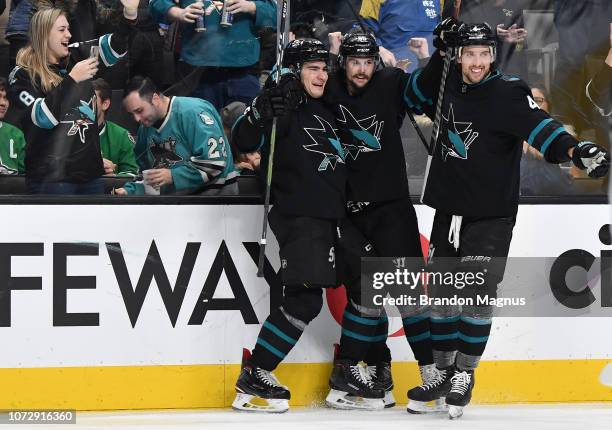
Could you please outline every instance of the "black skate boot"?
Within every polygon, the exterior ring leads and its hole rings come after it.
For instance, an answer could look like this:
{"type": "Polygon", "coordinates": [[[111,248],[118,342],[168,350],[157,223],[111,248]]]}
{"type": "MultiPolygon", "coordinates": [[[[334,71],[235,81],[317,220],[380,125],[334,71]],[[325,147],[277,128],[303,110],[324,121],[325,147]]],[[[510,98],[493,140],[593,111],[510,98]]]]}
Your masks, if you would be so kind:
{"type": "Polygon", "coordinates": [[[249,362],[250,354],[250,350],[244,349],[243,356],[242,369],[236,384],[236,398],[232,404],[232,408],[237,410],[274,413],[279,413],[286,412],[289,408],[288,401],[290,398],[290,393],[286,386],[281,385],[273,373],[255,366],[249,362]],[[250,401],[255,398],[262,399],[267,404],[261,405],[250,401]]]}
{"type": "Polygon", "coordinates": [[[383,400],[385,409],[395,406],[396,402],[392,392],[394,387],[391,370],[391,364],[386,362],[381,362],[373,366],[367,365],[367,370],[368,376],[376,388],[382,389],[385,393],[385,396],[383,400]]]}
{"type": "Polygon", "coordinates": [[[385,393],[383,389],[375,387],[368,374],[366,368],[349,360],[335,360],[333,370],[329,382],[331,389],[326,399],[326,404],[330,407],[340,409],[380,410],[384,408],[384,401],[385,393]]]}
{"type": "Polygon", "coordinates": [[[463,408],[469,404],[472,396],[472,391],[475,383],[474,372],[473,370],[468,370],[460,371],[457,369],[451,379],[452,387],[446,397],[446,402],[449,408],[449,419],[455,419],[461,417],[463,414],[463,408]]]}
{"type": "Polygon", "coordinates": [[[445,368],[439,369],[433,364],[420,367],[419,368],[423,384],[409,390],[407,394],[409,401],[407,408],[407,412],[415,414],[434,412],[446,411],[447,409],[444,399],[451,388],[451,378],[454,374],[455,368],[452,366],[445,368]],[[434,405],[428,405],[429,402],[434,402],[434,405]]]}

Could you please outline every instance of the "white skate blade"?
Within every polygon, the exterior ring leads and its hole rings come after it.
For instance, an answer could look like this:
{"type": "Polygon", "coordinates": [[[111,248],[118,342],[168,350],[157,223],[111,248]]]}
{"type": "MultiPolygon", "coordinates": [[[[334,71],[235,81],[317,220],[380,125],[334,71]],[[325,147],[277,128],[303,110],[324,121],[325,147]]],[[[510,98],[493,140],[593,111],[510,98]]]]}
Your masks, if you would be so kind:
{"type": "Polygon", "coordinates": [[[463,408],[465,407],[459,406],[449,406],[448,413],[449,411],[449,419],[451,419],[451,420],[460,418],[463,414],[463,408]]]}
{"type": "Polygon", "coordinates": [[[445,398],[440,398],[433,402],[422,402],[414,400],[409,400],[407,407],[407,412],[413,414],[420,414],[442,412],[448,412],[448,407],[445,402],[445,398]]]}
{"type": "Polygon", "coordinates": [[[377,399],[363,398],[350,395],[346,392],[332,389],[326,398],[326,405],[331,408],[347,410],[381,410],[385,408],[384,399],[377,399]]]}
{"type": "Polygon", "coordinates": [[[288,400],[284,399],[261,399],[258,397],[253,395],[242,393],[237,393],[236,397],[232,404],[232,408],[239,411],[274,413],[284,413],[289,409],[288,400]],[[257,399],[259,403],[253,403],[252,399],[257,399]]]}
{"type": "Polygon", "coordinates": [[[385,396],[383,400],[384,406],[384,408],[390,408],[395,406],[396,405],[396,401],[392,392],[393,391],[385,391],[385,396]]]}

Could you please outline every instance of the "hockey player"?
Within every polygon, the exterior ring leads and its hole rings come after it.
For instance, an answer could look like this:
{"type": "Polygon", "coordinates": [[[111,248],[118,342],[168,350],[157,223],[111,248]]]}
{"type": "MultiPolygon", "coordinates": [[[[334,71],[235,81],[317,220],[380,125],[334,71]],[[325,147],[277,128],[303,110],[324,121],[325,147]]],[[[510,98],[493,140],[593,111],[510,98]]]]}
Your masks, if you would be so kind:
{"type": "MultiPolygon", "coordinates": [[[[232,142],[243,152],[251,152],[261,146],[262,160],[268,160],[272,117],[278,117],[277,135],[271,191],[274,205],[269,215],[270,226],[279,243],[284,296],[281,306],[271,311],[259,334],[252,356],[245,358],[240,376],[236,384],[237,395],[233,405],[234,409],[276,412],[288,410],[289,390],[280,384],[272,372],[296,344],[306,327],[318,314],[322,307],[323,289],[336,286],[335,250],[340,220],[345,216],[346,154],[337,134],[334,114],[320,101],[328,80],[327,62],[330,54],[316,39],[298,39],[289,43],[285,49],[282,66],[292,71],[283,75],[279,84],[264,89],[234,126],[232,142]],[[256,397],[267,400],[267,406],[258,406],[250,400],[256,397]]],[[[382,390],[377,392],[360,367],[355,366],[347,380],[359,387],[360,394],[366,397],[376,397],[382,408],[382,390]]]]}
{"type": "Polygon", "coordinates": [[[237,193],[236,173],[230,148],[218,113],[210,103],[200,99],[188,97],[168,97],[159,92],[150,78],[134,77],[125,88],[124,107],[140,125],[137,134],[134,151],[145,181],[126,183],[123,188],[115,190],[115,194],[121,195],[132,194],[145,194],[147,185],[163,194],[191,194],[196,193],[209,195],[237,193]]]}
{"type": "MultiPolygon", "coordinates": [[[[434,267],[445,257],[462,257],[456,264],[460,271],[477,271],[487,273],[485,287],[489,295],[494,295],[503,275],[518,207],[519,185],[519,164],[524,140],[540,151],[548,162],[558,163],[570,160],[593,177],[601,177],[608,172],[609,155],[604,149],[590,142],[578,142],[559,123],[538,107],[527,85],[518,78],[504,75],[495,68],[496,50],[495,37],[487,23],[479,24],[463,24],[458,30],[455,49],[456,63],[450,71],[443,101],[441,128],[424,194],[424,203],[436,209],[430,241],[430,261],[434,267]]],[[[444,379],[441,383],[425,384],[410,391],[409,398],[414,405],[446,395],[450,418],[459,417],[470,400],[475,381],[474,372],[484,351],[491,330],[492,306],[432,306],[430,322],[435,363],[444,379]]],[[[423,97],[434,102],[424,105],[425,111],[432,119],[439,88],[420,78],[428,74],[429,64],[418,77],[406,95],[413,100],[423,97]]]]}
{"type": "Polygon", "coordinates": [[[116,64],[126,52],[128,34],[137,17],[138,0],[122,0],[125,18],[115,33],[104,35],[98,39],[69,45],[71,36],[66,15],[61,9],[42,9],[32,16],[30,23],[31,43],[18,53],[17,66],[12,72],[9,79],[9,96],[13,106],[18,110],[19,124],[24,133],[27,144],[25,153],[26,185],[30,193],[57,194],[102,194],[104,190],[100,177],[104,171],[100,152],[98,130],[95,114],[95,95],[91,80],[97,72],[99,63],[96,51],[106,66],[116,64]]]}
{"type": "MultiPolygon", "coordinates": [[[[398,68],[377,69],[379,62],[379,49],[374,36],[359,29],[354,29],[342,38],[338,54],[339,72],[331,77],[325,93],[325,101],[334,109],[347,149],[348,184],[348,219],[374,248],[362,249],[362,256],[423,258],[416,215],[409,193],[404,152],[400,135],[400,128],[407,109],[416,110],[422,102],[414,102],[404,96],[417,75],[408,75],[398,68]]],[[[361,303],[360,269],[345,267],[343,280],[348,292],[348,303],[344,313],[338,358],[335,362],[332,378],[346,366],[352,366],[361,361],[366,362],[372,371],[372,378],[377,387],[385,390],[385,406],[392,406],[395,402],[392,395],[393,383],[390,369],[391,355],[385,344],[388,328],[387,316],[370,303],[361,303]]],[[[433,363],[429,325],[428,308],[419,306],[407,306],[400,309],[405,334],[417,361],[423,382],[427,384],[437,381],[439,376],[433,363]]],[[[341,408],[364,408],[349,391],[344,397],[333,386],[327,399],[329,406],[341,408]]],[[[435,86],[439,83],[442,67],[440,55],[432,56],[432,73],[420,77],[435,86]]],[[[451,26],[456,24],[450,19],[440,26],[451,26]]]]}

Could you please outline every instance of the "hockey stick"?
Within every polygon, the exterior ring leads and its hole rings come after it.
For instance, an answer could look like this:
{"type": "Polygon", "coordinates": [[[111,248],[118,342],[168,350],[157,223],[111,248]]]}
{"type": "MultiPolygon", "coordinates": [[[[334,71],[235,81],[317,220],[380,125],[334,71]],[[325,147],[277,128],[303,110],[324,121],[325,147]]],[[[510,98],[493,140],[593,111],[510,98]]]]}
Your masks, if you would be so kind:
{"type": "MultiPolygon", "coordinates": [[[[277,125],[277,118],[276,115],[273,119],[266,177],[266,185],[265,192],[263,221],[258,262],[258,268],[257,277],[264,277],[265,250],[267,237],[267,230],[270,201],[271,186],[276,139],[277,125]]],[[[277,53],[275,69],[276,73],[275,80],[276,84],[280,83],[283,53],[285,45],[288,40],[289,32],[290,5],[288,0],[282,0],[282,5],[277,18],[277,53]]]]}
{"type": "MultiPolygon", "coordinates": [[[[453,51],[452,47],[447,46],[445,53],[440,85],[437,101],[432,133],[429,146],[427,163],[420,200],[422,204],[428,179],[431,164],[438,140],[442,115],[443,99],[448,75],[451,64],[451,59],[453,51]]],[[[455,0],[452,14],[453,18],[458,19],[461,5],[461,0],[455,0]]]]}
{"type": "MultiPolygon", "coordinates": [[[[407,108],[406,112],[410,120],[422,143],[427,151],[429,152],[429,146],[425,137],[422,131],[416,122],[413,113],[407,108]]],[[[364,22],[360,15],[359,15],[350,1],[351,0],[344,0],[349,7],[351,11],[358,23],[364,33],[367,33],[366,27],[364,22]]]]}

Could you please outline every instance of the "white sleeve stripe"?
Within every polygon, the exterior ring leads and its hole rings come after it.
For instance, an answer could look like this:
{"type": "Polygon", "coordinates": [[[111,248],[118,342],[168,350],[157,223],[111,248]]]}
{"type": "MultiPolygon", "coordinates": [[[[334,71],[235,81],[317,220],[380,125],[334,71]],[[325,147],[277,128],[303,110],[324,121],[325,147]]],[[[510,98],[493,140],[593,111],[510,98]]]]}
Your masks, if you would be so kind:
{"type": "Polygon", "coordinates": [[[108,45],[109,49],[114,56],[118,59],[119,59],[125,56],[127,52],[127,51],[122,54],[119,54],[115,51],[114,51],[110,42],[113,35],[111,33],[108,37],[108,45]]]}
{"type": "Polygon", "coordinates": [[[592,82],[592,78],[587,84],[585,90],[587,98],[588,98],[599,113],[603,116],[609,116],[612,114],[612,110],[611,108],[610,112],[606,113],[604,109],[597,105],[593,100],[589,92],[589,87],[592,82]]]}
{"type": "Polygon", "coordinates": [[[200,174],[204,183],[206,183],[210,181],[210,179],[208,175],[204,172],[203,171],[199,171],[200,174]]]}
{"type": "Polygon", "coordinates": [[[201,167],[219,170],[221,170],[221,171],[225,169],[226,163],[222,161],[222,165],[214,162],[207,162],[200,160],[192,160],[193,164],[197,167],[201,167]]]}
{"type": "Polygon", "coordinates": [[[37,111],[39,107],[48,120],[53,126],[57,126],[59,123],[52,113],[50,111],[45,103],[44,98],[37,98],[34,102],[31,112],[31,119],[33,124],[41,128],[48,128],[39,123],[37,119],[37,111]]]}
{"type": "Polygon", "coordinates": [[[222,171],[214,169],[203,168],[201,167],[197,167],[197,170],[201,172],[205,172],[209,177],[213,177],[213,178],[220,175],[222,172],[222,171]]]}

